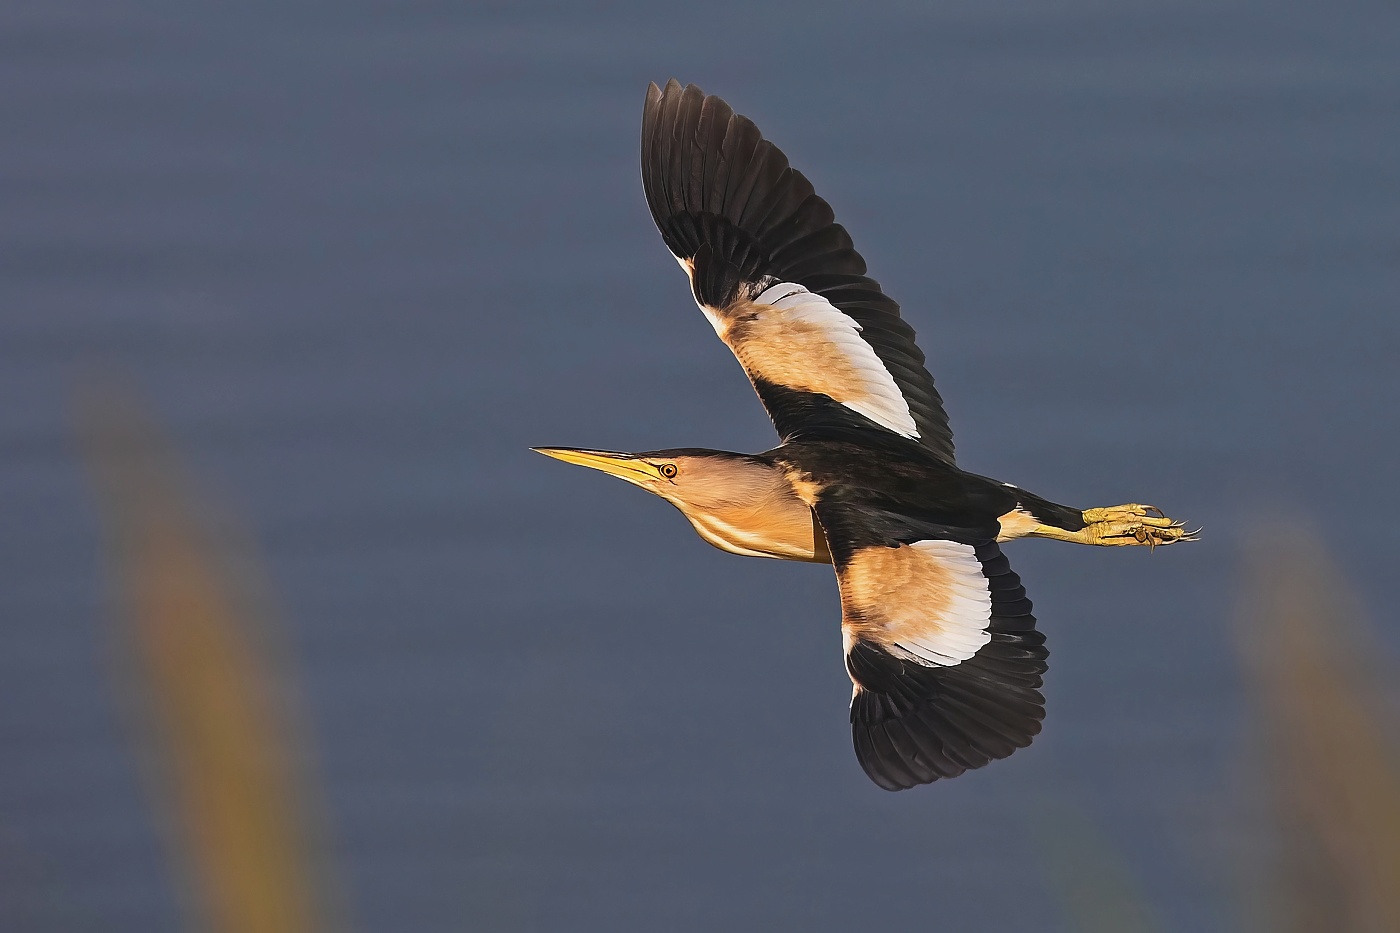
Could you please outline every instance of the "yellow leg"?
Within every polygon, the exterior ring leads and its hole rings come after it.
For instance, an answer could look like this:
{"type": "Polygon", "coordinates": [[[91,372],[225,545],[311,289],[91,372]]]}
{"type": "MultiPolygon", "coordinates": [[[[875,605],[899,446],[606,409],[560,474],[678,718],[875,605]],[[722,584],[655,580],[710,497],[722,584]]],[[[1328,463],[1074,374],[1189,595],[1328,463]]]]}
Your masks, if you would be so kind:
{"type": "Polygon", "coordinates": [[[1132,503],[1117,506],[1085,510],[1082,515],[1087,527],[1074,532],[1040,524],[1029,535],[1095,546],[1122,546],[1145,545],[1151,547],[1196,540],[1200,530],[1187,531],[1182,523],[1168,518],[1156,507],[1132,503]]]}

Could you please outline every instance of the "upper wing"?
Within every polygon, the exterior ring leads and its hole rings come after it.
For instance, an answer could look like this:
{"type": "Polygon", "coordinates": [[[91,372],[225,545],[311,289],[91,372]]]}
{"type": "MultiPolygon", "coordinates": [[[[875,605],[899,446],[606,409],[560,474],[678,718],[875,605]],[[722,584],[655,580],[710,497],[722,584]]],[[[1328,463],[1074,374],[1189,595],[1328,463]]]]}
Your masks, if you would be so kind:
{"type": "Polygon", "coordinates": [[[899,317],[899,306],[864,274],[867,266],[829,206],[747,118],[735,114],[727,104],[691,85],[683,89],[674,79],[662,90],[649,85],[642,128],[642,176],[649,207],[666,243],[690,277],[695,298],[720,335],[742,363],[784,441],[820,424],[876,426],[916,440],[951,465],[954,461],[952,435],[941,401],[909,325],[899,317]]]}
{"type": "Polygon", "coordinates": [[[898,790],[958,775],[1006,756],[1032,742],[1045,713],[1041,687],[1048,655],[1023,587],[993,539],[954,540],[949,531],[883,512],[876,515],[843,504],[819,501],[816,509],[836,566],[842,606],[846,667],[854,685],[850,711],[855,751],[866,774],[883,789],[898,790]]]}

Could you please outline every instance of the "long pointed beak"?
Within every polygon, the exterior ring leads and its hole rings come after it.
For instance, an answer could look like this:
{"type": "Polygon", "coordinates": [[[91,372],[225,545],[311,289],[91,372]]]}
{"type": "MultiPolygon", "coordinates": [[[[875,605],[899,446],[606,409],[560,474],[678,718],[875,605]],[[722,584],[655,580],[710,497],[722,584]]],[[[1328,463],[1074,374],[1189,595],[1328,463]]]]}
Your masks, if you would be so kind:
{"type": "Polygon", "coordinates": [[[537,452],[562,461],[598,470],[636,484],[644,480],[654,479],[655,475],[650,465],[631,454],[620,452],[567,448],[553,448],[541,447],[531,449],[537,452]]]}

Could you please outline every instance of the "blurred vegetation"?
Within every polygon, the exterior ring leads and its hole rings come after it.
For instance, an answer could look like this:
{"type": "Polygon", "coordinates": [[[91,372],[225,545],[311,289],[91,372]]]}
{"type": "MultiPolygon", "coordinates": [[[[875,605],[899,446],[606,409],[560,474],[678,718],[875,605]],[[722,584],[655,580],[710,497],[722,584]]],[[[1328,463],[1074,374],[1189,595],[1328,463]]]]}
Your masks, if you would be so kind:
{"type": "MultiPolygon", "coordinates": [[[[1261,843],[1251,849],[1262,863],[1239,865],[1241,928],[1276,933],[1392,933],[1400,929],[1400,745],[1396,742],[1394,697],[1376,668],[1384,654],[1352,591],[1314,536],[1282,522],[1264,523],[1248,545],[1236,631],[1250,705],[1249,734],[1244,737],[1246,780],[1232,811],[1248,822],[1238,828],[1261,843]]],[[[1099,833],[1086,812],[1065,809],[1042,835],[1047,875],[1065,907],[1070,928],[1098,933],[1157,930],[1150,907],[1136,886],[1121,854],[1099,833]]]]}
{"type": "Polygon", "coordinates": [[[1253,896],[1255,923],[1263,928],[1297,933],[1400,930],[1400,773],[1393,701],[1375,667],[1384,655],[1352,591],[1315,540],[1284,524],[1264,530],[1250,548],[1238,641],[1249,680],[1258,740],[1253,772],[1256,787],[1267,806],[1271,863],[1263,867],[1264,890],[1253,896]]]}
{"type": "Polygon", "coordinates": [[[1155,933],[1160,927],[1128,866],[1084,810],[1050,799],[1041,802],[1038,821],[1039,841],[1047,876],[1073,929],[1091,933],[1155,933]]]}
{"type": "Polygon", "coordinates": [[[306,743],[273,644],[266,599],[248,548],[237,545],[229,523],[216,521],[201,499],[192,494],[164,439],[134,401],[109,387],[81,396],[79,425],[98,494],[112,578],[123,623],[117,638],[141,746],[147,751],[152,796],[169,830],[172,863],[189,896],[194,928],[221,933],[307,933],[340,927],[330,924],[312,818],[311,784],[304,777],[306,743]]]}

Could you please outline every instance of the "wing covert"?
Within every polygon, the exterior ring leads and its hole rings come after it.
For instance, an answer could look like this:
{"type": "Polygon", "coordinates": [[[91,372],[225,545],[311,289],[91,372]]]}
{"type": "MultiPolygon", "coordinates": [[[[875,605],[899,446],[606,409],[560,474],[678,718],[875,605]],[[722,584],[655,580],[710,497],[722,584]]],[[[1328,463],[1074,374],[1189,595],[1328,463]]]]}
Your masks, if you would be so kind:
{"type": "Polygon", "coordinates": [[[723,100],[672,80],[662,89],[649,86],[642,127],[642,177],[648,204],[665,242],[689,276],[696,301],[744,367],[784,441],[823,425],[881,428],[916,440],[949,464],[954,464],[952,436],[940,397],[899,307],[865,272],[867,266],[827,203],[748,118],[735,114],[723,100]]]}

